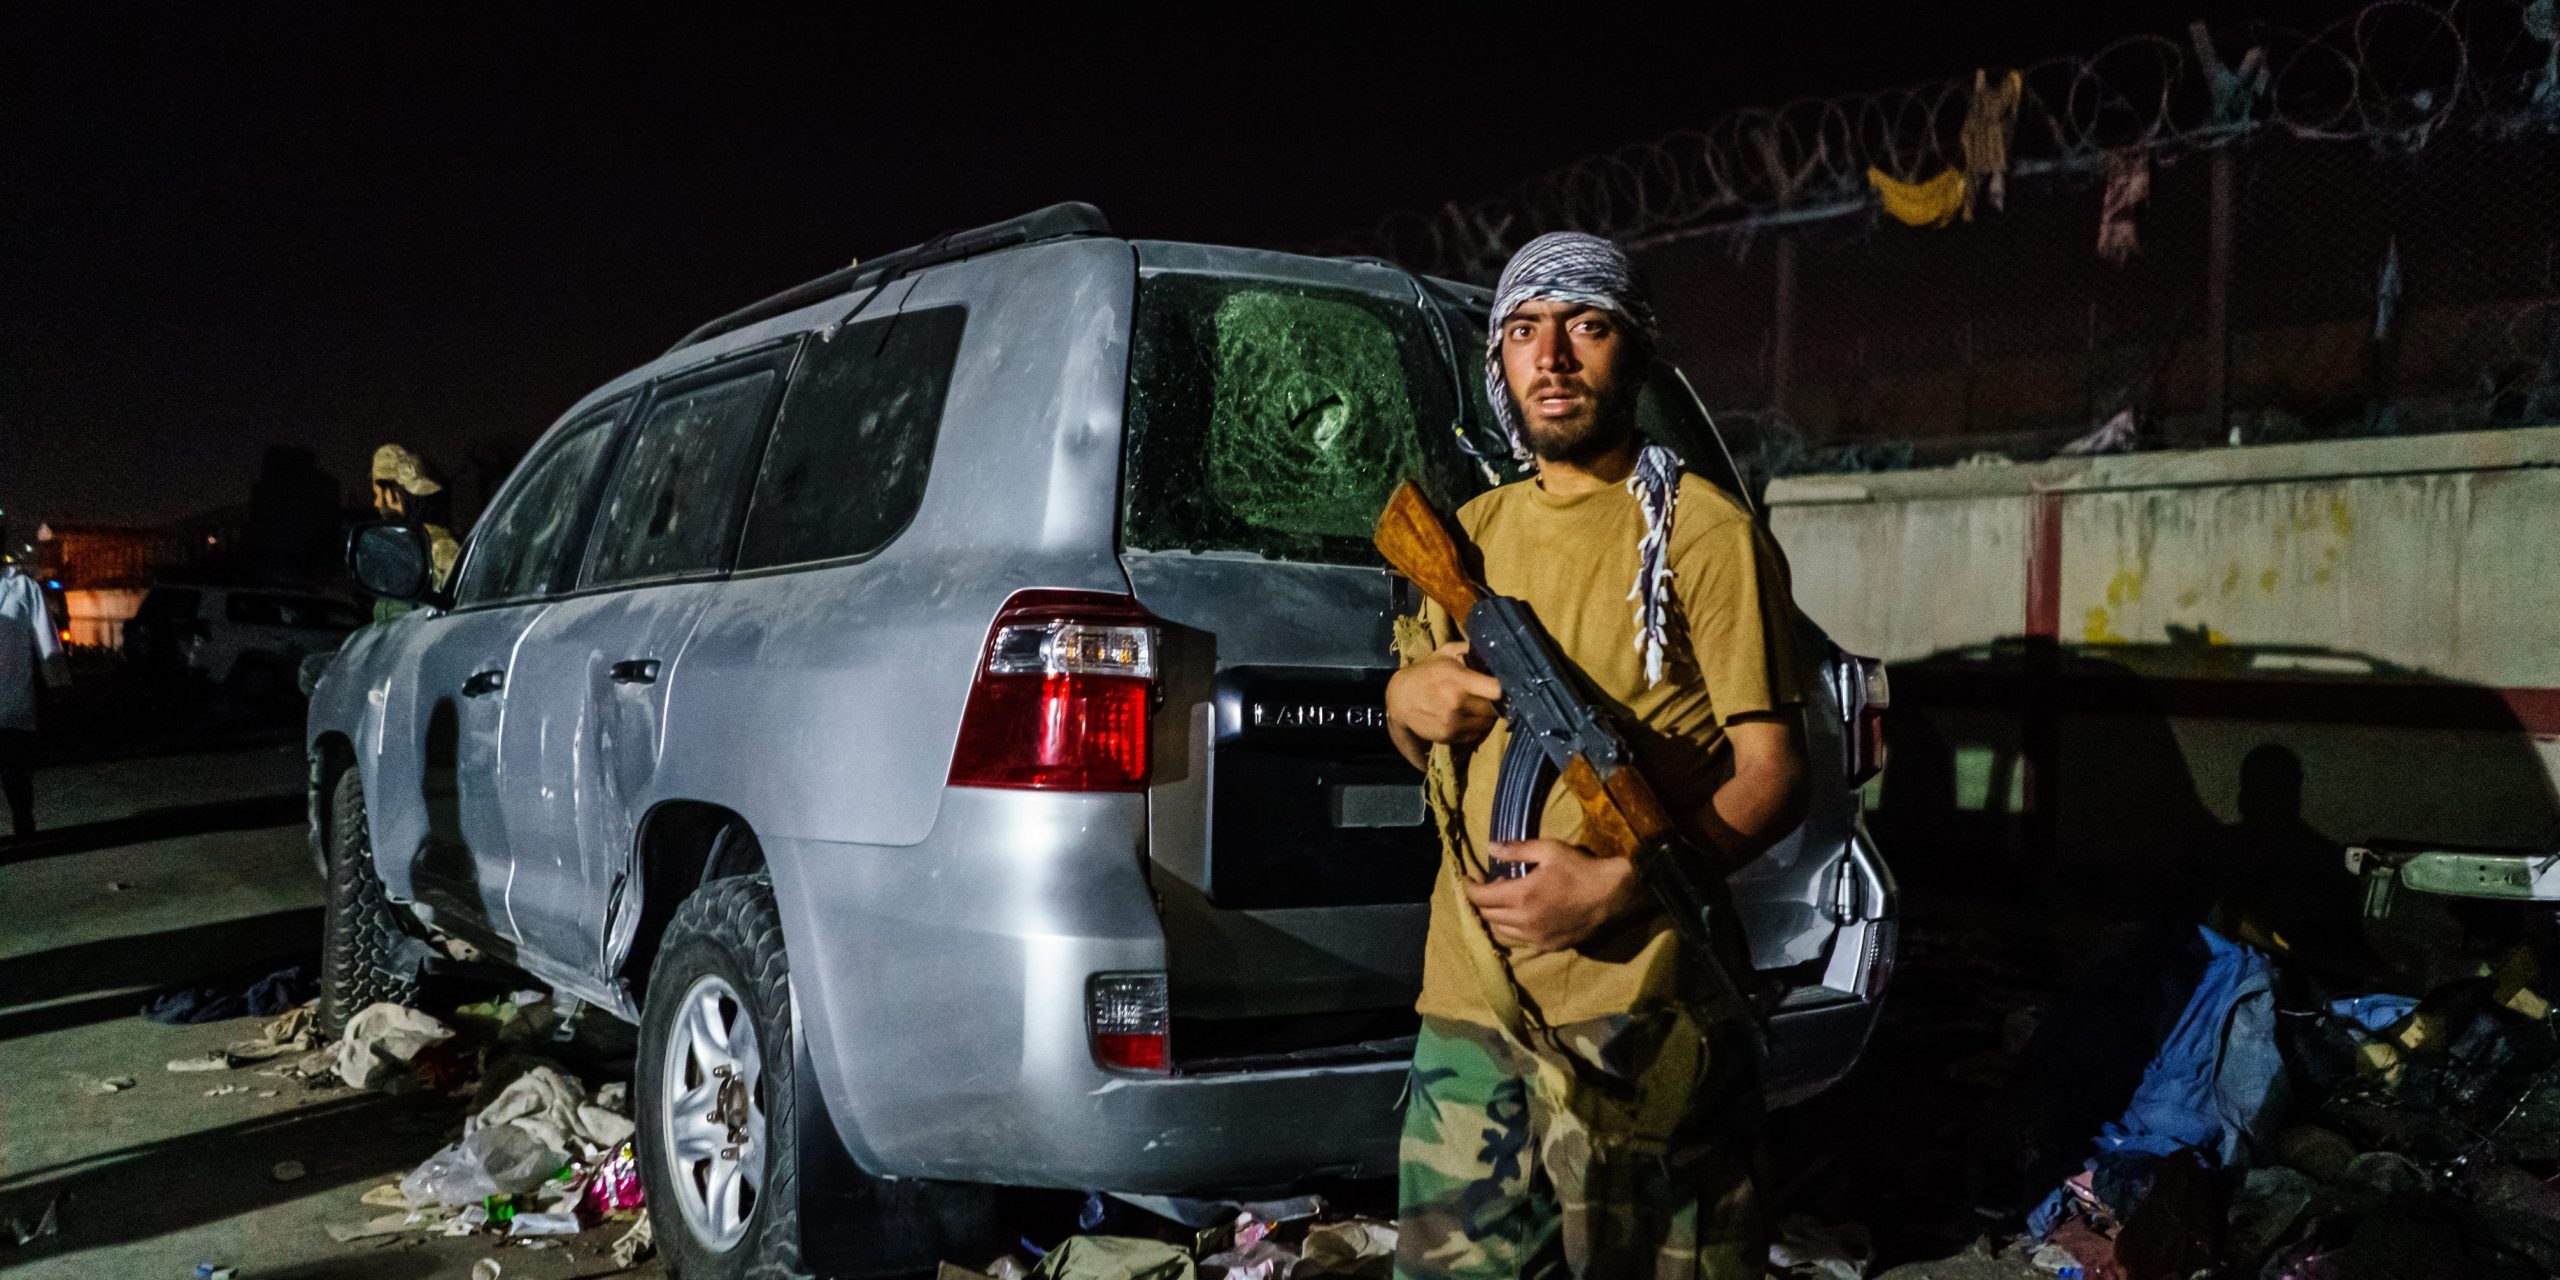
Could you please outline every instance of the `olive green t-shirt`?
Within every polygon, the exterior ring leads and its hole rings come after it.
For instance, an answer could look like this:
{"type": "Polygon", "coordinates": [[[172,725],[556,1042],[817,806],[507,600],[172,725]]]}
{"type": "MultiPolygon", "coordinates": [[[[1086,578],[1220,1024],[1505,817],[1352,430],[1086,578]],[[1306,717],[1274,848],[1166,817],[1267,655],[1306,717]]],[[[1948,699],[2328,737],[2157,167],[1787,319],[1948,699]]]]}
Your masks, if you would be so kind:
{"type": "MultiPolygon", "coordinates": [[[[1777,711],[1801,704],[1803,669],[1784,562],[1770,539],[1732,498],[1694,475],[1680,478],[1666,560],[1672,577],[1663,680],[1648,686],[1638,639],[1637,603],[1631,597],[1645,522],[1638,499],[1622,484],[1564,497],[1548,493],[1535,478],[1496,488],[1461,507],[1457,521],[1481,556],[1485,584],[1493,593],[1523,600],[1627,735],[1645,775],[1674,814],[1695,813],[1731,773],[1723,725],[1735,716],[1777,711]]],[[[1513,949],[1507,955],[1517,986],[1552,1027],[1624,1013],[1676,991],[1679,941],[1667,916],[1658,910],[1615,923],[1572,950],[1544,953],[1513,949]]],[[[1457,753],[1465,849],[1444,861],[1434,890],[1419,1013],[1487,1025],[1500,1022],[1467,964],[1457,930],[1481,928],[1462,892],[1460,859],[1474,866],[1487,840],[1499,763],[1509,736],[1505,723],[1472,750],[1457,753]]],[[[1567,788],[1557,785],[1548,795],[1538,834],[1572,843],[1581,831],[1582,812],[1567,788]]],[[[1423,618],[1435,644],[1460,638],[1444,612],[1426,602],[1423,618]]]]}

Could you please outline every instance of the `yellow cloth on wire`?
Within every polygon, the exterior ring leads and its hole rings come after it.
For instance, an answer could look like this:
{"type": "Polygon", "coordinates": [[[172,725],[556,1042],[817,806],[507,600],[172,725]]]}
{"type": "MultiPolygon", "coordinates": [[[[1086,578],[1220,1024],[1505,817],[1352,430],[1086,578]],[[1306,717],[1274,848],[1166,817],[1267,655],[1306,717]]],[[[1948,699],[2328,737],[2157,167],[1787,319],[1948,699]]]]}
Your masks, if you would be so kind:
{"type": "Polygon", "coordinates": [[[1950,169],[1924,182],[1906,184],[1871,166],[1867,172],[1869,183],[1878,193],[1886,213],[1907,225],[1929,227],[1943,227],[1953,221],[1966,207],[1968,193],[1967,177],[1960,169],[1950,169]]]}

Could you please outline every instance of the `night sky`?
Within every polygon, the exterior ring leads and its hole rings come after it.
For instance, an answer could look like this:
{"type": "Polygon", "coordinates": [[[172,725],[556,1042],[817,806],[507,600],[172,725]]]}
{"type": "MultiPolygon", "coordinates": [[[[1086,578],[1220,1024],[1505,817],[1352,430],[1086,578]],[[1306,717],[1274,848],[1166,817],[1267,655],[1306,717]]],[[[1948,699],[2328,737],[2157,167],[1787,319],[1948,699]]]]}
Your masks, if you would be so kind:
{"type": "MultiPolygon", "coordinates": [[[[150,523],[245,500],[263,446],[304,445],[359,499],[371,446],[396,438],[456,471],[471,449],[525,440],[586,390],[655,354],[696,323],[844,262],[1063,199],[1095,201],[1125,234],[1298,247],[1415,206],[1483,196],[1596,149],[1708,123],[1723,110],[2008,65],[2142,31],[2178,36],[2198,12],[2232,22],[2269,6],[2006,0],[1999,4],[1703,5],[1678,30],[1599,26],[1583,6],[1424,26],[1381,26],[1385,5],[1321,13],[1221,5],[1158,16],[1151,35],[1106,31],[1089,7],[1046,27],[952,5],[953,30],[895,29],[866,18],[633,18],[623,6],[198,5],[165,11],[82,4],[0,10],[0,509],[22,539],[39,519],[150,523]]],[[[2298,25],[2335,4],[2271,13],[2298,25]]]]}

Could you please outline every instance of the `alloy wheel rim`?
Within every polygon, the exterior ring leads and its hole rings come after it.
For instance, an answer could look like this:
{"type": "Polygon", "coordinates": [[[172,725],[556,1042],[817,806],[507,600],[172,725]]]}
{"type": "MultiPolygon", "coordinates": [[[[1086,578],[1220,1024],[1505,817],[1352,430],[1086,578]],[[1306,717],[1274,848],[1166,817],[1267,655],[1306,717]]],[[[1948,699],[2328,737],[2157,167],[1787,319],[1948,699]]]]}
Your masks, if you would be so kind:
{"type": "Polygon", "coordinates": [[[716,1252],[727,1252],[743,1239],[761,1197],[766,1136],[762,1057],[751,1012],[734,988],[719,975],[698,977],[681,998],[665,1051],[660,1125],[682,1217],[694,1237],[716,1252]]]}

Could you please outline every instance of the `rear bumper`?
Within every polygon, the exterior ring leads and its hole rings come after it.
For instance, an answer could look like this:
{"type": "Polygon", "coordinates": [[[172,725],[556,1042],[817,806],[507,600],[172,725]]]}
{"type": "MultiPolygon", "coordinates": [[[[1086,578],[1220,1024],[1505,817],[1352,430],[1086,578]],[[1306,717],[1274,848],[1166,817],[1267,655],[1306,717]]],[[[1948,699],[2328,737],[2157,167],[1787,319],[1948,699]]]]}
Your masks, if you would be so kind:
{"type": "Polygon", "coordinates": [[[1324,1175],[1383,1175],[1393,1170],[1404,1061],[1225,1075],[1153,1076],[1106,1071],[1091,1058],[1084,1021],[1086,983],[1095,972],[1164,970],[1166,947],[1143,864],[1145,797],[949,789],[932,833],[921,845],[894,848],[782,839],[764,841],[782,912],[799,1028],[826,1119],[852,1160],[872,1175],[1165,1194],[1265,1189],[1324,1175]]]}

